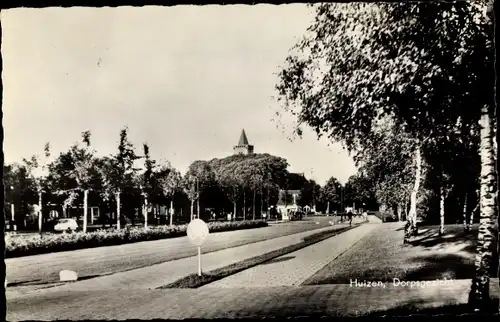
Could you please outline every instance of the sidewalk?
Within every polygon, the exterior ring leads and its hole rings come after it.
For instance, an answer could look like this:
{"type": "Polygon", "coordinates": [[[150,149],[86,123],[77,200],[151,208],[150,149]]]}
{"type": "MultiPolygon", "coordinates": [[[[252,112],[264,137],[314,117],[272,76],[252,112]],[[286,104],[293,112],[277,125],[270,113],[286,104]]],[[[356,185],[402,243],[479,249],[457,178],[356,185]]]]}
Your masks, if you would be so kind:
{"type": "MultiPolygon", "coordinates": [[[[125,290],[118,293],[112,290],[96,292],[92,291],[73,292],[69,291],[60,291],[56,294],[31,294],[23,299],[7,299],[7,321],[24,320],[95,320],[152,319],[220,318],[316,316],[334,316],[359,315],[377,312],[382,312],[410,306],[417,309],[435,308],[450,305],[466,305],[471,280],[453,280],[451,284],[430,286],[423,288],[395,287],[390,284],[385,288],[352,287],[345,284],[314,286],[230,289],[224,288],[145,290],[125,290]]],[[[498,279],[492,279],[490,292],[493,299],[499,297],[498,279]]]]}
{"type": "MultiPolygon", "coordinates": [[[[121,290],[132,289],[154,289],[160,286],[168,284],[188,275],[197,272],[197,256],[180,259],[132,270],[75,282],[49,288],[34,290],[30,293],[42,294],[63,291],[121,290]]],[[[303,238],[324,231],[334,230],[346,227],[346,225],[335,225],[335,226],[317,229],[301,233],[281,237],[273,239],[209,253],[202,256],[202,270],[209,271],[233,264],[243,260],[276,250],[301,242],[303,238]]],[[[17,291],[15,289],[7,289],[7,295],[11,298],[25,296],[26,291],[17,291]]]]}
{"type": "Polygon", "coordinates": [[[296,286],[301,284],[315,273],[351,247],[365,236],[378,227],[377,225],[367,225],[365,224],[333,237],[291,253],[284,255],[269,262],[248,269],[215,282],[206,285],[202,288],[224,288],[257,287],[296,286]]]}

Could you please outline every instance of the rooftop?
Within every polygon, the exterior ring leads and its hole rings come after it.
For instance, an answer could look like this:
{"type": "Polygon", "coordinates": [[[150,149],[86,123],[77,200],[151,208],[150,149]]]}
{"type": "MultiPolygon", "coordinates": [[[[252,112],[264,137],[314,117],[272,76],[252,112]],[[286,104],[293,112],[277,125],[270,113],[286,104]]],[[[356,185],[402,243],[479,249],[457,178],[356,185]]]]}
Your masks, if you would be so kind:
{"type": "Polygon", "coordinates": [[[240,136],[238,144],[238,146],[242,146],[249,145],[249,143],[244,129],[243,129],[240,136]]]}

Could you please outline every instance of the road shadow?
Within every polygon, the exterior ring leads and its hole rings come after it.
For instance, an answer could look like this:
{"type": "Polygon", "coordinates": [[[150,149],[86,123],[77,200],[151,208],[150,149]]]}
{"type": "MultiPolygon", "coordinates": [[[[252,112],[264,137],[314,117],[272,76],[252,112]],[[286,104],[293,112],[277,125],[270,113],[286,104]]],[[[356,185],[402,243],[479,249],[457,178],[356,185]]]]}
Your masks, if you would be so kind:
{"type": "Polygon", "coordinates": [[[460,315],[483,315],[488,313],[491,314],[498,314],[498,299],[492,299],[490,308],[487,312],[475,313],[473,308],[468,304],[451,304],[438,307],[422,308],[421,305],[426,303],[426,301],[420,300],[415,300],[400,306],[387,310],[383,310],[372,312],[361,316],[365,317],[394,317],[398,316],[400,317],[417,316],[421,315],[425,316],[430,315],[451,315],[455,316],[460,315]]]}
{"type": "Polygon", "coordinates": [[[44,284],[39,282],[43,281],[40,279],[36,279],[34,280],[29,281],[25,281],[15,282],[7,283],[7,287],[25,286],[26,285],[33,285],[44,284]]]}
{"type": "Polygon", "coordinates": [[[435,228],[431,227],[433,228],[419,228],[418,231],[418,235],[411,238],[409,244],[410,245],[415,246],[420,245],[424,242],[438,238],[440,238],[439,233],[439,228],[435,228]]]}
{"type": "Polygon", "coordinates": [[[295,256],[284,256],[286,257],[282,257],[276,258],[261,264],[259,265],[264,265],[276,263],[281,262],[287,261],[295,258],[295,256]]]}
{"type": "Polygon", "coordinates": [[[98,274],[96,275],[90,275],[86,276],[78,277],[77,281],[81,281],[90,279],[100,277],[107,275],[111,275],[109,274],[98,274]]]}
{"type": "Polygon", "coordinates": [[[474,233],[462,231],[456,231],[456,230],[446,233],[442,236],[439,235],[438,229],[429,229],[429,231],[415,239],[410,242],[411,245],[416,246],[421,246],[429,248],[430,247],[434,247],[438,245],[445,245],[451,243],[463,242],[469,240],[472,234],[474,233]]]}
{"type": "Polygon", "coordinates": [[[454,254],[434,254],[427,256],[419,256],[411,259],[411,263],[416,264],[413,266],[418,268],[408,272],[404,279],[409,280],[422,280],[447,279],[472,279],[475,274],[475,270],[473,262],[470,258],[454,254]]]}
{"type": "MultiPolygon", "coordinates": [[[[459,279],[464,278],[466,279],[474,277],[474,257],[477,252],[477,239],[478,231],[477,226],[470,231],[465,231],[462,225],[451,225],[445,228],[445,232],[443,236],[439,236],[439,226],[434,226],[428,227],[428,231],[410,242],[410,246],[420,247],[429,255],[416,256],[411,259],[414,263],[425,264],[419,269],[408,274],[407,279],[419,279],[425,276],[429,279],[436,278],[443,278],[446,274],[450,274],[450,278],[459,279]],[[452,248],[459,250],[451,252],[452,248]]],[[[498,277],[498,261],[495,260],[491,262],[490,273],[490,277],[498,277]]],[[[497,234],[495,233],[491,251],[494,259],[498,258],[497,239],[497,234]]]]}
{"type": "Polygon", "coordinates": [[[74,281],[68,281],[62,282],[58,280],[52,280],[44,281],[40,279],[29,281],[16,282],[8,283],[7,286],[10,287],[22,286],[45,285],[49,285],[61,283],[72,283],[76,282],[90,279],[100,277],[107,275],[110,275],[111,273],[107,274],[104,274],[90,275],[79,277],[74,281]]]}

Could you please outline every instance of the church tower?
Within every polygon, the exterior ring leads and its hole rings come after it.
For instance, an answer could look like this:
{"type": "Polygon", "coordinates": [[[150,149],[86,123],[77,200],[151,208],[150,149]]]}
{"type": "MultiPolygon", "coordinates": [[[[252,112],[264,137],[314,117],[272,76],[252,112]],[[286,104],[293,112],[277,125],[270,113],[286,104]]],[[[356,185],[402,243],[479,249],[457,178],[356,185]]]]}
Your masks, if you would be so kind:
{"type": "Polygon", "coordinates": [[[254,146],[249,144],[246,134],[244,129],[243,129],[240,136],[239,141],[237,145],[233,147],[234,154],[242,154],[246,155],[251,154],[254,152],[254,146]]]}

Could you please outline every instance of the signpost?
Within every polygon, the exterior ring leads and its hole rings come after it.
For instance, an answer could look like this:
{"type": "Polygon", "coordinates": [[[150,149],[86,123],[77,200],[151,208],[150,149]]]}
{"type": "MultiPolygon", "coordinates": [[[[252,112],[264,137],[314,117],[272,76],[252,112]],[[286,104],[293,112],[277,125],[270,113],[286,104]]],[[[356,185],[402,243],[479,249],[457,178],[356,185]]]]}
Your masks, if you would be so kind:
{"type": "Polygon", "coordinates": [[[201,276],[201,247],[204,242],[209,235],[209,231],[208,226],[203,220],[199,219],[193,219],[189,224],[187,228],[187,235],[190,241],[194,246],[198,247],[198,276],[201,276]]]}

